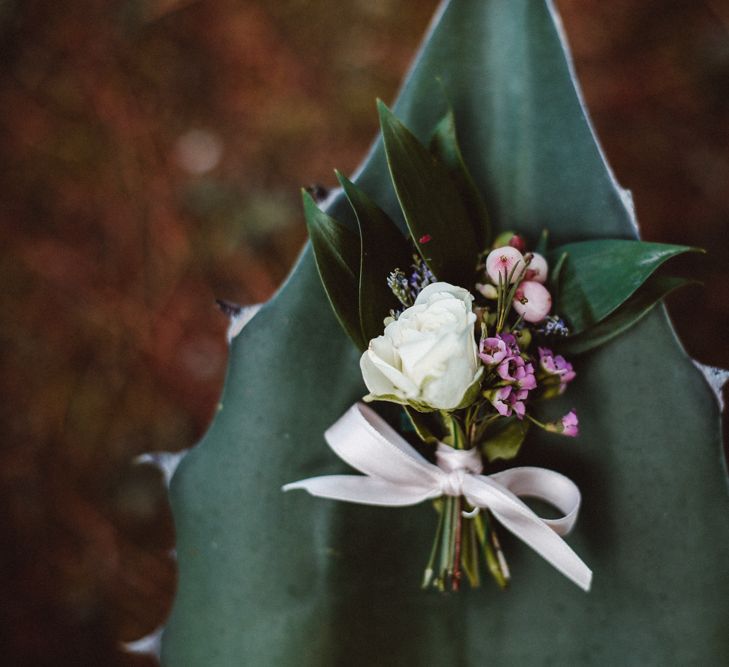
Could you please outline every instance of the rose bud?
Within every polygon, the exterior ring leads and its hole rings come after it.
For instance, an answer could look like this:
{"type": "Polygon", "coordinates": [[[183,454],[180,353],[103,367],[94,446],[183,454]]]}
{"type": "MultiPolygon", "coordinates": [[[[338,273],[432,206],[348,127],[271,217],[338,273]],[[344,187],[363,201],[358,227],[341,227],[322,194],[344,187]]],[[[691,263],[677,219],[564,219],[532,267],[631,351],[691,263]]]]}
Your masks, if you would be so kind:
{"type": "Polygon", "coordinates": [[[526,322],[535,323],[539,322],[545,318],[551,309],[552,301],[550,293],[541,283],[533,281],[524,281],[517,288],[513,302],[513,306],[515,310],[526,322]]]}
{"type": "Polygon", "coordinates": [[[495,249],[490,252],[486,259],[486,271],[489,277],[495,284],[499,284],[499,275],[502,275],[501,281],[505,283],[511,278],[510,282],[515,282],[519,279],[521,271],[524,267],[524,259],[522,253],[510,246],[505,246],[495,249]]]}

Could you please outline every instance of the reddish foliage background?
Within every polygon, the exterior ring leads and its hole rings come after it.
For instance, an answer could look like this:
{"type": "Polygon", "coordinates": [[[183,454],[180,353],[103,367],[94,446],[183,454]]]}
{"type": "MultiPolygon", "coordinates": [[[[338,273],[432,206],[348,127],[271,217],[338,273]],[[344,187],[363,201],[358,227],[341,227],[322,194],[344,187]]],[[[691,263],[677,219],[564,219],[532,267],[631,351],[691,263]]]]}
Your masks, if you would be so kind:
{"type": "MultiPolygon", "coordinates": [[[[190,2],[167,0],[82,1],[18,0],[0,5],[0,129],[1,165],[0,350],[3,437],[0,454],[2,656],[12,665],[145,665],[155,661],[123,652],[119,642],[140,638],[163,622],[174,594],[173,528],[161,476],[154,467],[133,462],[140,453],[186,449],[202,434],[216,406],[226,362],[225,318],[213,308],[216,296],[247,304],[266,300],[285,275],[305,239],[297,188],[314,181],[333,186],[332,166],[351,172],[376,132],[375,96],[391,99],[437,2],[399,3],[394,0],[308,3],[302,0],[190,2]]],[[[690,352],[703,362],[729,367],[729,352],[722,335],[729,325],[727,217],[729,210],[729,38],[729,3],[711,2],[559,0],[578,70],[596,127],[620,182],[633,190],[645,239],[705,246],[711,253],[704,261],[685,260],[682,268],[707,284],[671,297],[671,312],[690,352]]]]}

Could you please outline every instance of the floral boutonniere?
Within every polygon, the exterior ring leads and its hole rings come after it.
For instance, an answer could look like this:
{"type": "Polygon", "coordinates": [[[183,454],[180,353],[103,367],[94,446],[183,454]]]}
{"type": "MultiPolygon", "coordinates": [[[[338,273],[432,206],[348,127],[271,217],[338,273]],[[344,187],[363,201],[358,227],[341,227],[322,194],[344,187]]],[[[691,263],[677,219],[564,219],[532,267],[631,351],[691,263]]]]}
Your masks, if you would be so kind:
{"type": "Polygon", "coordinates": [[[382,137],[393,186],[403,213],[405,234],[356,184],[337,174],[357,218],[357,232],[322,212],[308,193],[303,194],[309,232],[322,282],[338,319],[362,353],[360,364],[367,393],[364,402],[387,401],[402,405],[411,430],[430,448],[424,456],[365,404],[354,405],[325,435],[335,453],[364,474],[318,477],[287,485],[284,489],[303,488],[315,495],[346,501],[396,507],[431,500],[437,515],[434,543],[426,563],[423,585],[458,591],[464,578],[477,587],[484,567],[503,588],[511,574],[498,537],[501,527],[513,533],[584,590],[589,589],[592,572],[562,538],[574,527],[581,499],[577,485],[556,471],[532,467],[517,467],[487,474],[490,463],[516,458],[531,428],[571,437],[579,435],[578,412],[554,413],[547,401],[565,393],[577,374],[571,357],[609,341],[643,317],[664,295],[688,281],[655,273],[667,259],[693,249],[681,246],[612,239],[581,241],[550,248],[548,231],[532,242],[509,230],[495,237],[486,205],[462,157],[451,111],[436,126],[426,147],[383,104],[379,103],[382,137]],[[563,515],[557,519],[541,519],[520,498],[533,496],[555,506],[563,515]]]}

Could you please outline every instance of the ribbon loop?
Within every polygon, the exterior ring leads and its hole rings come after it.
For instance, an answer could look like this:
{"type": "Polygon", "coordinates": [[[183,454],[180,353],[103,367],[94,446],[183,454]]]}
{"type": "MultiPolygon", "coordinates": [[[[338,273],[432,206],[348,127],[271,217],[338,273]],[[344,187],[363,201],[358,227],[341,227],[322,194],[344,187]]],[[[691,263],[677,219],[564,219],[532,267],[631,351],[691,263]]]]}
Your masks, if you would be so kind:
{"type": "Polygon", "coordinates": [[[482,475],[482,463],[478,450],[456,450],[440,442],[436,452],[437,465],[433,465],[412,448],[408,443],[370,408],[362,404],[354,404],[324,435],[335,454],[366,475],[337,475],[316,477],[285,485],[282,490],[303,489],[316,496],[362,504],[389,506],[407,506],[444,495],[463,496],[476,508],[489,509],[502,525],[532,548],[564,575],[586,591],[590,588],[592,572],[560,536],[568,533],[574,525],[580,505],[580,491],[570,479],[554,471],[532,467],[515,468],[487,476],[482,475]],[[540,518],[521,500],[520,496],[540,498],[565,513],[563,518],[549,520],[540,518]]]}

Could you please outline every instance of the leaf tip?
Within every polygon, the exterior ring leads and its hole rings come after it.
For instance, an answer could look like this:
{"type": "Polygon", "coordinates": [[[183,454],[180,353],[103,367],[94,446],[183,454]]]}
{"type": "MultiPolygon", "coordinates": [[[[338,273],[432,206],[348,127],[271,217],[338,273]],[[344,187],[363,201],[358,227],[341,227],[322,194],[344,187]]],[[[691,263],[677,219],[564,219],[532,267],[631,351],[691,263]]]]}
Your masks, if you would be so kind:
{"type": "Polygon", "coordinates": [[[388,106],[378,97],[376,100],[377,109],[381,125],[390,124],[395,118],[394,114],[388,106]]]}
{"type": "Polygon", "coordinates": [[[351,181],[343,174],[338,169],[334,169],[335,176],[341,186],[346,192],[347,188],[351,185],[351,181]]]}

